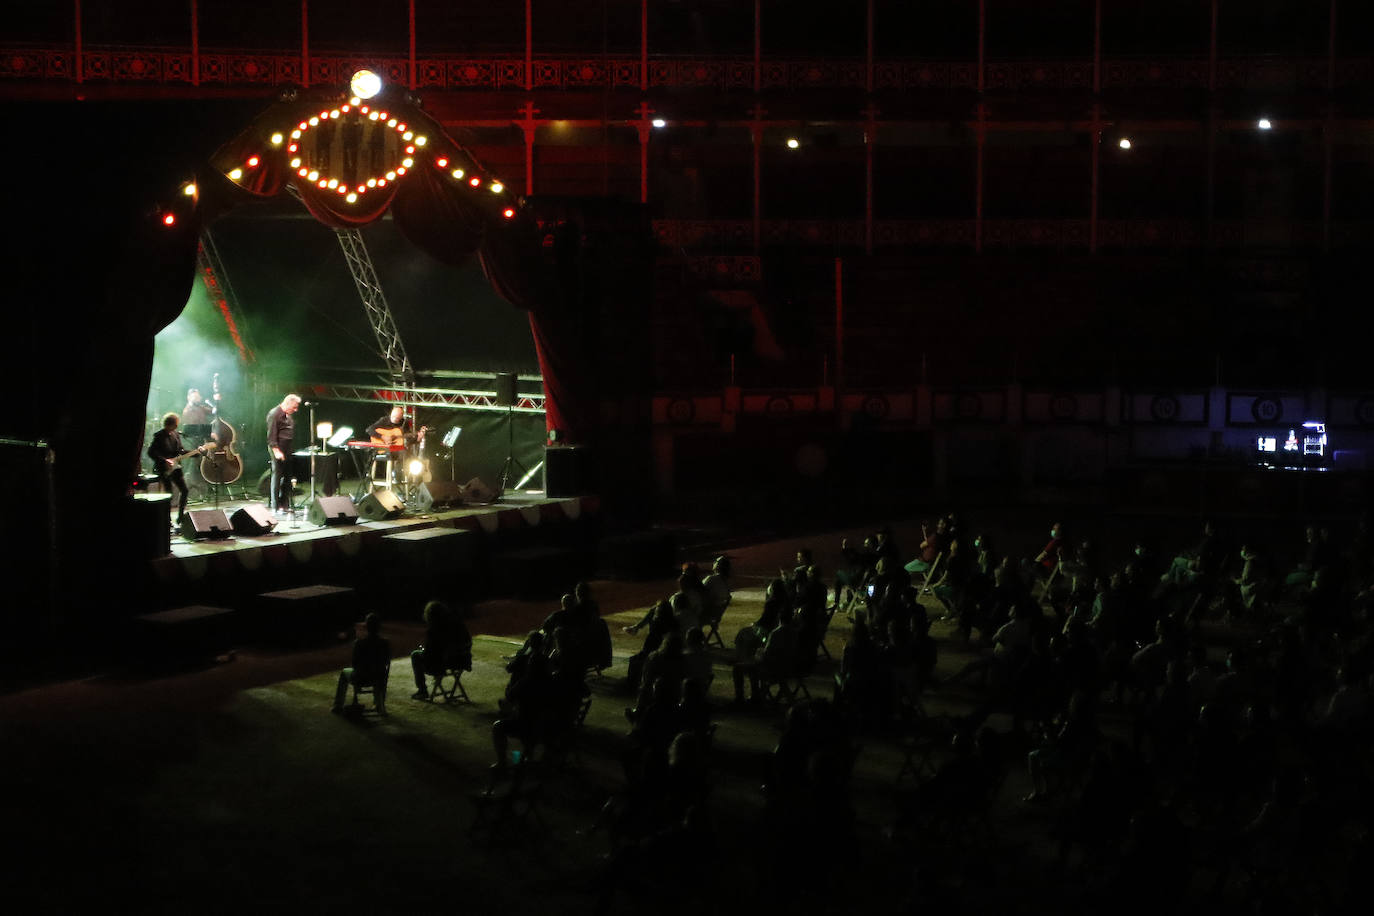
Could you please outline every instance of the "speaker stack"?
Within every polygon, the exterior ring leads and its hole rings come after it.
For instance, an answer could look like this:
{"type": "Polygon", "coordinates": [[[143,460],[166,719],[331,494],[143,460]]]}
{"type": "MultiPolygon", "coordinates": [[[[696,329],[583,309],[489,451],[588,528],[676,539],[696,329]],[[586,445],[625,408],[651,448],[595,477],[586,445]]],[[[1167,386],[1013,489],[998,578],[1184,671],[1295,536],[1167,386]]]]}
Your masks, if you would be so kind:
{"type": "Polygon", "coordinates": [[[346,496],[334,495],[336,496],[317,496],[310,506],[306,517],[310,523],[317,526],[335,526],[356,524],[358,520],[358,512],[351,499],[346,496]]]}
{"type": "Polygon", "coordinates": [[[404,504],[398,496],[389,489],[382,488],[371,491],[357,504],[357,514],[370,521],[390,520],[400,517],[404,512],[405,508],[404,504]]]}
{"type": "Polygon", "coordinates": [[[462,486],[466,501],[470,503],[489,503],[494,501],[498,498],[498,494],[480,478],[475,477],[462,486]]]}

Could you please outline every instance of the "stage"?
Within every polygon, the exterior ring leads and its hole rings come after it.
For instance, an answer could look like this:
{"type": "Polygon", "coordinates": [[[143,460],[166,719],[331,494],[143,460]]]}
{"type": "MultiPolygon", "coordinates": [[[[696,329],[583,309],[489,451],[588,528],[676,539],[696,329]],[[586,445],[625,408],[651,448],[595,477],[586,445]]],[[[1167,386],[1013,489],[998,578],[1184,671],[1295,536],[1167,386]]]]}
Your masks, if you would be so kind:
{"type": "MultiPolygon", "coordinates": [[[[317,525],[308,521],[308,496],[294,518],[283,518],[269,534],[195,538],[173,533],[168,554],[156,556],[149,563],[154,604],[163,609],[195,605],[244,609],[259,605],[268,593],[319,586],[343,590],[331,601],[355,604],[344,616],[376,608],[394,616],[416,616],[424,601],[434,597],[461,602],[493,597],[556,598],[593,569],[599,533],[599,499],[594,496],[547,498],[543,491],[509,492],[493,502],[460,504],[424,512],[410,510],[387,521],[358,517],[354,523],[317,525]]],[[[246,505],[262,505],[261,499],[221,499],[217,508],[230,517],[246,505]]],[[[156,516],[165,512],[170,498],[160,493],[137,498],[156,516]]],[[[191,503],[189,510],[215,508],[211,502],[191,503]]],[[[354,493],[352,487],[343,487],[339,495],[354,493]]]]}

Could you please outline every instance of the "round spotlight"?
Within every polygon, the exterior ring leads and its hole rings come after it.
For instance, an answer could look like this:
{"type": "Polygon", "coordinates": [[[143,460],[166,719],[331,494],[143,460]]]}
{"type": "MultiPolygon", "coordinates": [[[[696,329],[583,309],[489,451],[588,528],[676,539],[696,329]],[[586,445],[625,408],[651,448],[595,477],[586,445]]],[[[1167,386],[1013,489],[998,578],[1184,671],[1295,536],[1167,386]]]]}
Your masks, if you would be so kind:
{"type": "Polygon", "coordinates": [[[1272,122],[1267,118],[1260,118],[1257,123],[1257,127],[1261,130],[1270,130],[1272,127],[1272,122]]]}
{"type": "Polygon", "coordinates": [[[654,118],[651,122],[652,127],[657,128],[662,128],[666,127],[666,120],[662,118],[654,118]]]}
{"type": "Polygon", "coordinates": [[[799,140],[795,138],[789,138],[786,142],[787,147],[794,150],[799,148],[800,144],[799,140]]]}
{"type": "Polygon", "coordinates": [[[416,459],[410,462],[408,466],[409,475],[418,476],[424,472],[425,467],[423,461],[416,459]]]}
{"type": "Polygon", "coordinates": [[[1123,137],[1118,142],[1119,147],[1124,150],[1129,150],[1132,146],[1132,141],[1128,138],[1123,137]]]}
{"type": "Polygon", "coordinates": [[[503,211],[503,216],[508,219],[513,217],[515,214],[515,209],[507,207],[503,211]]]}
{"type": "Polygon", "coordinates": [[[232,180],[237,181],[241,178],[243,173],[241,169],[235,168],[228,173],[228,177],[232,180]]]}
{"type": "Polygon", "coordinates": [[[196,185],[193,183],[187,183],[183,188],[183,194],[186,196],[191,197],[195,196],[197,189],[196,185]]]}
{"type": "Polygon", "coordinates": [[[176,220],[175,215],[171,213],[166,213],[168,214],[164,215],[162,220],[165,225],[170,226],[174,225],[176,220]]]}
{"type": "Polygon", "coordinates": [[[367,69],[361,69],[352,75],[350,82],[350,88],[353,95],[359,99],[371,99],[382,89],[382,80],[377,74],[367,69]]]}

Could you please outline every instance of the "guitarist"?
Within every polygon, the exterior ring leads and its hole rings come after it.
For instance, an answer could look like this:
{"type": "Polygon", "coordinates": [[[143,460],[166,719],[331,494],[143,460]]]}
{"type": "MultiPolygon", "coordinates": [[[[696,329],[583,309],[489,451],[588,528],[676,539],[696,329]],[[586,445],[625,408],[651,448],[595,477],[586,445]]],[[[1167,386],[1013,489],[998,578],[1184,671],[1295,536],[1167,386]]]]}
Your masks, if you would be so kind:
{"type": "MultiPolygon", "coordinates": [[[[367,432],[373,445],[394,449],[398,446],[406,447],[417,440],[412,421],[404,415],[404,408],[398,405],[391,408],[388,414],[380,418],[368,427],[367,432]]],[[[423,443],[426,428],[421,428],[418,434],[418,442],[423,443]]],[[[374,471],[374,480],[381,469],[379,464],[374,471]]],[[[386,459],[389,465],[390,455],[383,455],[381,459],[386,459]]]]}
{"type": "Polygon", "coordinates": [[[179,493],[177,524],[179,528],[185,514],[188,497],[188,490],[179,461],[183,456],[201,452],[205,449],[188,450],[183,447],[181,437],[178,431],[179,417],[174,411],[164,415],[162,429],[156,432],[147,451],[148,456],[152,459],[155,471],[164,488],[170,493],[174,486],[179,493]]]}

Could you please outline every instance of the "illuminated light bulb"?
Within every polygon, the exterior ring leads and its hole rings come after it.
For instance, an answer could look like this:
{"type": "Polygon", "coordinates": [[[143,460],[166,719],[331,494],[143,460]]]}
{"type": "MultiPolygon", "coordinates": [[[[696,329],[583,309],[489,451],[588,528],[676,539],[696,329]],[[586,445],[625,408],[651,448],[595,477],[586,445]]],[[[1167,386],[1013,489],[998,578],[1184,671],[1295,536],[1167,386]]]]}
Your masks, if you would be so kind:
{"type": "Polygon", "coordinates": [[[1118,145],[1121,149],[1126,150],[1131,149],[1132,145],[1132,141],[1128,138],[1122,138],[1119,140],[1118,145]]]}
{"type": "Polygon", "coordinates": [[[1257,123],[1257,127],[1261,130],[1270,130],[1272,127],[1272,122],[1267,118],[1260,118],[1257,123]]]}
{"type": "Polygon", "coordinates": [[[337,179],[332,179],[332,178],[328,180],[327,185],[329,188],[333,188],[337,187],[339,183],[338,183],[337,179]]]}
{"type": "Polygon", "coordinates": [[[367,182],[367,187],[377,187],[377,179],[373,178],[369,178],[367,182]]]}
{"type": "Polygon", "coordinates": [[[795,138],[789,138],[786,142],[787,147],[790,149],[798,149],[801,143],[795,138]]]}
{"type": "Polygon", "coordinates": [[[358,98],[353,101],[356,105],[358,99],[369,99],[375,96],[382,88],[382,81],[379,75],[368,69],[360,69],[354,73],[350,79],[350,89],[352,94],[358,98]]]}
{"type": "Polygon", "coordinates": [[[475,188],[480,186],[480,178],[475,176],[468,181],[470,185],[475,188]]]}
{"type": "Polygon", "coordinates": [[[378,116],[377,112],[372,112],[368,114],[369,120],[374,121],[374,122],[378,120],[378,116]]]}
{"type": "Polygon", "coordinates": [[[651,122],[652,127],[657,128],[662,128],[666,127],[666,120],[661,118],[654,118],[651,122]]]}
{"type": "Polygon", "coordinates": [[[304,168],[299,168],[298,174],[302,177],[307,177],[308,173],[308,170],[304,168]]]}
{"type": "Polygon", "coordinates": [[[359,108],[361,113],[365,114],[369,112],[369,106],[364,105],[359,108]]]}
{"type": "Polygon", "coordinates": [[[346,105],[341,106],[340,110],[342,113],[346,113],[350,111],[350,106],[346,104],[346,105]]]}
{"type": "Polygon", "coordinates": [[[317,180],[319,176],[319,172],[315,170],[311,170],[307,176],[309,181],[313,182],[317,180]]]}
{"type": "Polygon", "coordinates": [[[396,175],[394,171],[388,171],[385,176],[387,180],[395,180],[396,175]]]}
{"type": "Polygon", "coordinates": [[[427,142],[426,136],[422,135],[417,135],[415,138],[415,144],[418,146],[425,146],[427,142]]]}
{"type": "Polygon", "coordinates": [[[387,180],[384,178],[377,180],[377,187],[383,187],[387,184],[387,180]]]}
{"type": "Polygon", "coordinates": [[[243,173],[241,169],[235,168],[228,173],[228,177],[232,180],[236,181],[240,179],[243,173]]]}
{"type": "Polygon", "coordinates": [[[406,168],[410,168],[413,164],[413,159],[408,157],[402,160],[402,166],[406,168]]]}
{"type": "Polygon", "coordinates": [[[327,182],[324,180],[320,180],[318,183],[318,187],[322,189],[327,189],[327,182]]]}
{"type": "Polygon", "coordinates": [[[316,126],[320,123],[320,119],[317,117],[310,117],[309,122],[310,126],[316,126]]]}
{"type": "Polygon", "coordinates": [[[417,476],[423,473],[424,469],[424,464],[420,459],[415,459],[410,462],[408,466],[409,473],[413,476],[417,476]]]}
{"type": "Polygon", "coordinates": [[[250,168],[254,168],[258,166],[260,159],[256,156],[252,156],[247,160],[247,164],[250,168]]]}
{"type": "Polygon", "coordinates": [[[508,207],[503,210],[503,216],[506,218],[512,218],[515,213],[514,209],[508,207]]]}
{"type": "Polygon", "coordinates": [[[412,145],[405,147],[405,153],[414,155],[415,151],[415,147],[412,145]]]}
{"type": "Polygon", "coordinates": [[[400,176],[404,175],[407,171],[405,167],[401,167],[396,170],[396,175],[400,176]]]}
{"type": "Polygon", "coordinates": [[[358,106],[362,100],[359,97],[355,96],[350,98],[349,103],[352,106],[358,106]]]}
{"type": "Polygon", "coordinates": [[[194,183],[188,183],[183,188],[183,194],[188,197],[196,195],[197,188],[194,183]]]}
{"type": "Polygon", "coordinates": [[[298,149],[298,144],[293,143],[288,146],[288,152],[296,152],[298,149]]]}
{"type": "MultiPolygon", "coordinates": [[[[398,123],[397,130],[403,132],[407,130],[407,125],[403,123],[398,123]]],[[[410,138],[405,138],[408,139],[410,138]]]]}
{"type": "Polygon", "coordinates": [[[456,179],[462,179],[465,173],[462,168],[456,168],[452,170],[452,177],[456,179]]]}
{"type": "Polygon", "coordinates": [[[294,158],[290,161],[290,165],[293,169],[296,168],[300,168],[302,161],[300,158],[294,158]]]}
{"type": "Polygon", "coordinates": [[[357,200],[357,194],[352,192],[351,192],[346,195],[346,201],[349,203],[355,203],[357,200]]]}
{"type": "Polygon", "coordinates": [[[393,118],[387,121],[387,125],[391,127],[395,128],[397,124],[397,120],[393,118]]]}
{"type": "Polygon", "coordinates": [[[358,193],[365,193],[367,185],[363,184],[359,184],[356,189],[358,193]]]}
{"type": "Polygon", "coordinates": [[[298,130],[304,131],[308,126],[306,121],[303,121],[298,124],[298,130]]]}
{"type": "Polygon", "coordinates": [[[381,111],[379,114],[380,119],[384,121],[388,119],[388,113],[385,111],[381,111]]]}
{"type": "Polygon", "coordinates": [[[342,195],[347,194],[347,187],[343,185],[339,185],[337,188],[337,192],[342,195]]]}
{"type": "MultiPolygon", "coordinates": [[[[404,141],[411,141],[414,137],[413,133],[409,131],[405,131],[402,136],[404,141]]],[[[404,127],[404,125],[401,125],[400,129],[404,127]]]]}
{"type": "Polygon", "coordinates": [[[279,132],[278,132],[271,135],[270,141],[273,146],[279,146],[283,143],[284,139],[283,135],[279,132]]]}
{"type": "Polygon", "coordinates": [[[499,182],[495,182],[491,184],[490,189],[492,193],[500,194],[504,190],[504,186],[499,182]]]}
{"type": "Polygon", "coordinates": [[[329,112],[329,117],[332,119],[336,119],[340,116],[340,112],[337,108],[329,112]]]}
{"type": "Polygon", "coordinates": [[[163,217],[163,221],[165,225],[170,226],[174,224],[176,219],[174,214],[168,213],[163,217]]]}
{"type": "Polygon", "coordinates": [[[291,135],[293,139],[299,139],[302,135],[303,129],[298,129],[293,131],[291,135]]]}
{"type": "Polygon", "coordinates": [[[443,168],[447,166],[448,162],[446,158],[441,157],[436,160],[436,164],[439,168],[443,168]]]}

